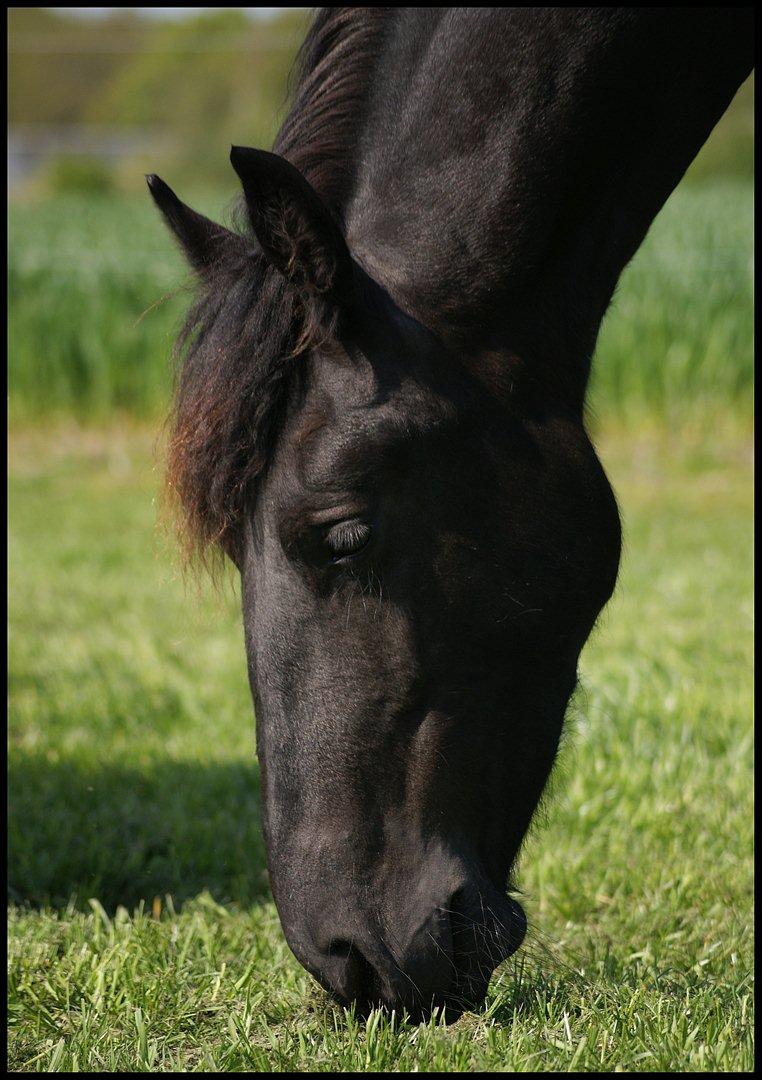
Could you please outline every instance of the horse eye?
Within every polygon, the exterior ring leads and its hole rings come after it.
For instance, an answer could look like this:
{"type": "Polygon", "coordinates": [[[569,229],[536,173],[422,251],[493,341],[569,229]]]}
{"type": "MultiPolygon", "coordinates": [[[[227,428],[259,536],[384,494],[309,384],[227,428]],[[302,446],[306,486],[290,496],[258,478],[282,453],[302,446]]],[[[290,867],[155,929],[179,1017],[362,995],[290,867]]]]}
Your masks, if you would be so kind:
{"type": "Polygon", "coordinates": [[[358,520],[339,522],[329,529],[325,536],[325,541],[330,551],[332,559],[336,561],[358,554],[369,542],[372,530],[368,523],[358,520]]]}

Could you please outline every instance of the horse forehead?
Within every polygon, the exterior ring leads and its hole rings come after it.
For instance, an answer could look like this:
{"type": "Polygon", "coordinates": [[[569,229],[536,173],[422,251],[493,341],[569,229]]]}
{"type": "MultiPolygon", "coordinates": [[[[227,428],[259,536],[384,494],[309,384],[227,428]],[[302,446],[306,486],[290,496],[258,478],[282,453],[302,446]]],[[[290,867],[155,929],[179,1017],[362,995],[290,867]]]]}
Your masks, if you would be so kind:
{"type": "Polygon", "coordinates": [[[383,465],[390,455],[406,451],[406,447],[458,420],[455,405],[431,388],[413,379],[405,379],[390,387],[365,382],[348,393],[346,386],[336,393],[321,392],[310,396],[299,413],[288,439],[289,449],[286,455],[285,470],[297,484],[301,480],[309,487],[321,487],[383,465]]]}
{"type": "Polygon", "coordinates": [[[342,445],[348,441],[362,443],[385,442],[391,437],[398,438],[406,432],[413,435],[439,426],[456,415],[459,406],[433,380],[425,377],[413,365],[387,364],[382,371],[376,365],[362,361],[323,366],[314,374],[302,406],[292,423],[288,439],[292,448],[301,453],[319,443],[342,445]]]}

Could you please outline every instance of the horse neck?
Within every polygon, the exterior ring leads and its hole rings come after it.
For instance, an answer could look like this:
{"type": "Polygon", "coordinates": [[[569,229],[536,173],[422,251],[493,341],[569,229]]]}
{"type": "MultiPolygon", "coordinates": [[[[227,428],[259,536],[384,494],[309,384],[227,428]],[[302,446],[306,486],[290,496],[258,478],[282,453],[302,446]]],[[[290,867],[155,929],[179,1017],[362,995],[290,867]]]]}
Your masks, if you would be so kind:
{"type": "Polygon", "coordinates": [[[751,9],[537,9],[454,9],[402,9],[389,31],[376,71],[370,111],[359,148],[356,186],[344,214],[353,253],[405,309],[453,345],[497,346],[566,369],[582,395],[597,331],[621,270],[636,250],[653,219],[752,67],[751,9]]]}

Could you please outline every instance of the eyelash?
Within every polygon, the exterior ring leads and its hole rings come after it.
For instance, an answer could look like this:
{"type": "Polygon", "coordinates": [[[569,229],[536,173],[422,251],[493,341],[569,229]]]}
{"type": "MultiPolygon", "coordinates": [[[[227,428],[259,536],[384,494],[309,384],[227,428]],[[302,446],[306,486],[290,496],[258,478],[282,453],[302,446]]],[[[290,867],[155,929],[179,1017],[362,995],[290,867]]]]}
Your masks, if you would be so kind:
{"type": "Polygon", "coordinates": [[[348,561],[361,553],[367,546],[370,541],[372,533],[371,526],[366,522],[359,520],[339,522],[330,528],[325,535],[325,543],[330,553],[331,560],[335,563],[348,561]]]}

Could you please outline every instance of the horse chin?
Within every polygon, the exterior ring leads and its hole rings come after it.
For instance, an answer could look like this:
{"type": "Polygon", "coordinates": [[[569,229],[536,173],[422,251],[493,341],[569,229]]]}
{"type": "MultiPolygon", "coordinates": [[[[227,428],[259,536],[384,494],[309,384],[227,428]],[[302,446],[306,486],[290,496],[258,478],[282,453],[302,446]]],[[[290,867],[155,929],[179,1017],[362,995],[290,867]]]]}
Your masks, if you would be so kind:
{"type": "Polygon", "coordinates": [[[478,1009],[484,1002],[491,978],[497,967],[515,953],[521,945],[527,933],[527,919],[521,904],[511,896],[494,896],[486,910],[486,920],[477,923],[464,913],[456,911],[451,914],[455,966],[460,973],[457,983],[450,991],[445,1007],[445,1019],[451,1023],[465,1011],[478,1009]]]}
{"type": "Polygon", "coordinates": [[[523,942],[528,928],[526,915],[521,904],[514,897],[507,897],[508,925],[508,931],[504,938],[503,945],[505,951],[500,961],[507,959],[516,952],[523,942]]]}

